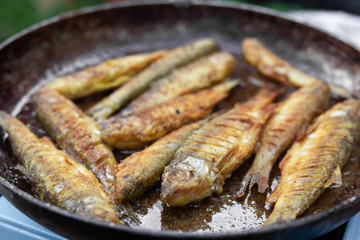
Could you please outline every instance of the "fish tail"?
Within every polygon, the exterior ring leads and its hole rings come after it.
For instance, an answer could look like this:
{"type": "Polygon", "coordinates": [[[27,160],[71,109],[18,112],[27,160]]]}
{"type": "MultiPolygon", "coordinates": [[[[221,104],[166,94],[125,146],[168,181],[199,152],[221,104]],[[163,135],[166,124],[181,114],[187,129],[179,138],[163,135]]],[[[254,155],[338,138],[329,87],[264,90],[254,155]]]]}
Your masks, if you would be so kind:
{"type": "Polygon", "coordinates": [[[249,188],[250,190],[256,183],[258,186],[258,192],[262,193],[266,192],[265,191],[268,187],[268,180],[269,178],[267,172],[265,173],[262,172],[257,169],[254,169],[251,173],[252,176],[250,181],[249,188]]]}
{"type": "Polygon", "coordinates": [[[237,193],[236,198],[240,198],[244,196],[247,188],[252,177],[252,172],[249,170],[243,178],[241,182],[240,190],[237,193]]]}
{"type": "Polygon", "coordinates": [[[279,196],[281,192],[281,184],[279,184],[270,195],[267,199],[266,201],[269,203],[273,203],[277,202],[279,196]]]}
{"type": "Polygon", "coordinates": [[[262,171],[256,168],[250,168],[242,180],[240,189],[236,197],[240,198],[244,195],[247,187],[248,185],[250,191],[254,185],[257,184],[258,186],[258,192],[262,193],[266,192],[265,191],[268,187],[268,181],[269,179],[267,171],[265,172],[262,171]]]}
{"type": "Polygon", "coordinates": [[[258,190],[260,193],[264,193],[265,191],[269,186],[268,184],[269,180],[269,174],[267,173],[259,173],[256,182],[258,186],[258,190]]]}

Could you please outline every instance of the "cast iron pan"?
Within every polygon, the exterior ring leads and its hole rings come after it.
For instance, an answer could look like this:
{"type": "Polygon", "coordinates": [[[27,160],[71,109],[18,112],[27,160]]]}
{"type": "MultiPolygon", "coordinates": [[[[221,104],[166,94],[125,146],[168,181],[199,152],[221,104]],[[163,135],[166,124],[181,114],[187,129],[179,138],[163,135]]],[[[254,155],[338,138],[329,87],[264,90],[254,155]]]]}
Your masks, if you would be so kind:
{"type": "MultiPolygon", "coordinates": [[[[247,36],[256,36],[275,52],[303,70],[316,77],[349,89],[357,96],[360,91],[360,51],[344,41],[316,29],[295,21],[284,15],[273,11],[248,5],[241,5],[216,1],[162,1],[144,0],[126,2],[89,8],[56,17],[32,27],[9,39],[0,46],[0,108],[15,115],[23,121],[39,136],[46,135],[37,119],[30,98],[33,92],[46,82],[54,78],[100,62],[106,59],[134,53],[178,46],[203,37],[210,37],[216,40],[222,49],[232,53],[240,60],[234,75],[240,77],[244,80],[232,93],[230,98],[219,106],[219,108],[231,106],[235,101],[243,101],[256,92],[264,83],[254,70],[243,61],[240,45],[243,38],[247,36]]],[[[267,194],[257,194],[255,189],[243,199],[237,201],[233,195],[239,187],[239,181],[250,164],[251,159],[227,181],[221,195],[212,197],[190,207],[170,209],[162,207],[159,197],[159,187],[156,187],[131,204],[141,223],[127,219],[130,227],[111,224],[81,217],[45,203],[35,197],[28,182],[17,172],[8,141],[4,132],[0,132],[2,142],[0,146],[0,192],[13,204],[25,214],[46,227],[60,234],[73,239],[91,239],[122,238],[135,239],[152,238],[173,239],[177,238],[198,239],[306,239],[324,234],[340,225],[360,210],[360,147],[357,143],[350,159],[343,170],[343,187],[328,189],[299,219],[287,223],[261,228],[260,227],[271,211],[271,206],[265,204],[267,194]]],[[[101,95],[77,102],[80,106],[85,107],[101,95]]],[[[275,185],[279,177],[278,169],[274,169],[270,182],[275,185]]],[[[130,152],[115,152],[119,161],[130,152]]]]}

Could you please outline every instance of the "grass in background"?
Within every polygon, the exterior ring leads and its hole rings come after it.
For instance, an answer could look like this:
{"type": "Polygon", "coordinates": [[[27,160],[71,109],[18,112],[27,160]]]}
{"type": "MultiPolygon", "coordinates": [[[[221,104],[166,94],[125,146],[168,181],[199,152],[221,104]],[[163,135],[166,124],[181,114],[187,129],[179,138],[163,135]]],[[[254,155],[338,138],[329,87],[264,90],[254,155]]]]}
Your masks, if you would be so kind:
{"type": "MultiPolygon", "coordinates": [[[[65,12],[93,5],[100,4],[111,0],[0,0],[0,43],[9,37],[22,30],[34,24],[43,20],[62,13],[65,12]]],[[[229,1],[241,3],[247,3],[259,5],[281,11],[288,11],[300,9],[300,6],[290,3],[275,1],[266,2],[262,1],[238,0],[221,0],[224,1],[229,1]]]]}
{"type": "Polygon", "coordinates": [[[233,2],[242,3],[253,4],[269,8],[280,11],[286,12],[291,11],[298,10],[304,8],[299,5],[294,3],[288,3],[285,1],[266,1],[268,2],[263,1],[239,0],[221,0],[224,1],[229,1],[233,2]]]}
{"type": "Polygon", "coordinates": [[[87,6],[99,4],[104,2],[104,0],[0,0],[0,42],[4,41],[4,40],[18,32],[34,24],[43,20],[67,11],[81,8],[87,6]]]}

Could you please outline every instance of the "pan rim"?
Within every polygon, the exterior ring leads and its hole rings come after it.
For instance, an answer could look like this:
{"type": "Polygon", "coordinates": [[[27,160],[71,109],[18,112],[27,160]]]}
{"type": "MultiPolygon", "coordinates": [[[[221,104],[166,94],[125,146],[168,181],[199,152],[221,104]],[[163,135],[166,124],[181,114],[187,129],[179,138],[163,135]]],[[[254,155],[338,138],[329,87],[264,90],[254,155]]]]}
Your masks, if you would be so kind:
{"type": "MultiPolygon", "coordinates": [[[[185,238],[193,237],[205,239],[210,239],[222,237],[242,237],[270,233],[274,233],[282,230],[299,227],[303,225],[310,224],[323,219],[327,216],[335,215],[340,212],[356,204],[360,204],[360,195],[350,198],[334,207],[322,212],[292,221],[260,228],[236,231],[212,232],[188,232],[161,230],[156,230],[136,227],[136,228],[124,226],[83,217],[74,213],[72,213],[58,207],[45,202],[29,194],[11,183],[4,178],[0,176],[0,183],[14,194],[20,195],[33,204],[40,208],[45,208],[50,211],[79,221],[97,225],[103,227],[121,231],[141,236],[154,236],[164,238],[168,237],[185,238]]],[[[360,55],[360,48],[346,38],[341,36],[336,36],[318,26],[309,23],[293,16],[270,9],[249,4],[243,4],[228,2],[208,0],[174,0],[170,1],[156,0],[132,0],[126,1],[97,5],[65,13],[42,21],[23,30],[9,38],[0,44],[0,52],[14,42],[31,33],[53,24],[79,16],[118,8],[157,5],[190,6],[200,6],[229,8],[258,13],[308,27],[325,34],[351,47],[360,55]]]]}

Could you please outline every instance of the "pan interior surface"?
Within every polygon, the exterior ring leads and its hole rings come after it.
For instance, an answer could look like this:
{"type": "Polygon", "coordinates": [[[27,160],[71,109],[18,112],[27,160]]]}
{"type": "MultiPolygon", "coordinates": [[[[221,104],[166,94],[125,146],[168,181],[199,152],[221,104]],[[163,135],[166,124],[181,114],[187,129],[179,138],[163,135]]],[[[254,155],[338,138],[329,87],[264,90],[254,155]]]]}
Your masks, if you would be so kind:
{"type": "MultiPolygon", "coordinates": [[[[105,60],[130,54],[171,48],[191,42],[201,38],[213,38],[219,45],[221,50],[230,52],[237,58],[238,64],[233,76],[242,78],[241,84],[232,91],[230,97],[217,106],[217,109],[231,107],[235,102],[244,101],[255,94],[258,90],[269,83],[244,61],[241,50],[241,42],[246,37],[257,37],[274,52],[302,70],[324,81],[342,86],[352,91],[357,96],[360,91],[360,52],[342,42],[321,32],[300,24],[252,10],[248,7],[236,8],[194,1],[194,4],[174,4],[168,3],[133,6],[121,5],[60,18],[54,22],[34,30],[4,45],[0,50],[0,109],[13,113],[40,137],[47,135],[37,118],[31,96],[38,88],[55,78],[101,62],[105,60]]],[[[126,222],[133,228],[191,232],[235,232],[260,228],[273,209],[265,200],[278,182],[280,175],[277,166],[272,173],[269,188],[264,194],[258,194],[256,186],[241,199],[235,199],[242,178],[251,164],[252,157],[227,180],[222,193],[182,208],[168,208],[162,205],[159,199],[160,186],[153,188],[131,204],[138,220],[125,217],[126,222]]],[[[342,171],[343,183],[341,187],[327,189],[317,201],[303,214],[301,218],[328,210],[352,198],[360,198],[360,146],[357,142],[348,162],[342,171]]],[[[0,176],[24,191],[34,195],[30,185],[15,167],[18,162],[13,158],[8,140],[3,140],[0,149],[0,176]]],[[[86,108],[101,98],[105,94],[99,94],[76,102],[81,108],[86,108]]],[[[115,151],[118,162],[133,152],[131,151],[115,151]]],[[[3,131],[0,139],[6,139],[3,131]]],[[[334,98],[333,103],[340,100],[334,98]]]]}

